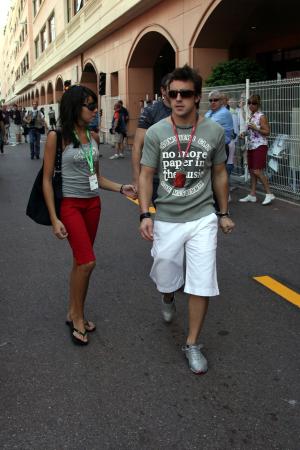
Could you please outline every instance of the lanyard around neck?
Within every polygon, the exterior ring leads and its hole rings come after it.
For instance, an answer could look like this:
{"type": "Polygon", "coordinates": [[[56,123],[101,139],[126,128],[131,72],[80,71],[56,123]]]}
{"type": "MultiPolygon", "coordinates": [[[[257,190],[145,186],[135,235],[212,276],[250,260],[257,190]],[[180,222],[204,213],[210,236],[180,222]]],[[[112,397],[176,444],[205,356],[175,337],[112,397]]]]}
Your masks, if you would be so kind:
{"type": "Polygon", "coordinates": [[[87,151],[83,148],[83,144],[81,142],[76,130],[74,130],[74,134],[77,140],[79,141],[81,149],[83,150],[84,154],[84,156],[88,164],[90,172],[92,175],[94,172],[93,151],[93,147],[89,130],[86,130],[86,134],[89,144],[89,151],[87,151]]]}
{"type": "Polygon", "coordinates": [[[193,125],[191,134],[185,152],[182,151],[181,145],[180,143],[176,125],[172,116],[171,117],[172,124],[173,126],[173,130],[176,138],[178,150],[181,156],[184,158],[188,155],[191,145],[193,138],[195,134],[197,121],[197,116],[194,124],[195,125],[193,125]]]}

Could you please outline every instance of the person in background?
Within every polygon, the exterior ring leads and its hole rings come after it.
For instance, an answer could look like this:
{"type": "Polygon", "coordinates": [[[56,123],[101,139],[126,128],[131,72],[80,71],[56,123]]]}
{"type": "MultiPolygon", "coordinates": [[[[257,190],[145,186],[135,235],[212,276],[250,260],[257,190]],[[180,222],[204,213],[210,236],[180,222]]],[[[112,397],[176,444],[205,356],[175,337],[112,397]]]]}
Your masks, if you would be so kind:
{"type": "Polygon", "coordinates": [[[237,104],[237,101],[233,98],[229,98],[228,102],[229,110],[232,116],[233,125],[233,129],[232,138],[229,144],[228,143],[229,148],[229,152],[228,159],[226,165],[226,166],[228,173],[229,178],[231,174],[234,167],[234,160],[236,147],[236,143],[238,138],[239,133],[238,118],[238,113],[236,108],[237,104]]]}
{"type": "Polygon", "coordinates": [[[144,110],[144,100],[141,99],[139,102],[139,113],[142,114],[144,110]]]}
{"type": "Polygon", "coordinates": [[[59,239],[68,239],[73,255],[73,264],[70,276],[70,295],[66,323],[70,328],[71,338],[74,343],[80,345],[87,345],[89,341],[87,333],[96,330],[96,325],[85,318],[84,307],[91,274],[96,264],[93,246],[100,218],[101,204],[99,196],[99,188],[127,195],[136,198],[136,194],[133,186],[114,182],[100,175],[98,149],[99,136],[95,133],[88,130],[89,124],[96,114],[97,110],[97,95],[85,86],[76,85],[70,87],[62,96],[60,106],[60,118],[62,138],[62,185],[63,195],[60,212],[60,219],[56,213],[54,200],[52,180],[55,167],[55,160],[57,140],[57,135],[56,131],[50,131],[47,137],[44,157],[43,190],[51,221],[54,234],[59,239]]]}
{"type": "Polygon", "coordinates": [[[124,158],[123,147],[123,141],[124,137],[122,132],[125,131],[126,126],[125,125],[124,117],[123,116],[120,112],[121,107],[119,102],[117,102],[114,106],[114,112],[112,122],[112,126],[111,131],[114,137],[115,151],[114,155],[113,155],[109,158],[112,160],[120,158],[124,158]]]}
{"type": "Polygon", "coordinates": [[[56,129],[56,120],[55,111],[54,111],[52,106],[50,106],[49,109],[48,116],[49,120],[49,124],[52,130],[56,129]]]}
{"type": "Polygon", "coordinates": [[[233,123],[232,116],[228,110],[224,105],[224,101],[223,96],[220,91],[214,90],[209,93],[208,99],[210,104],[210,109],[205,115],[205,117],[210,119],[221,125],[225,132],[225,145],[227,158],[229,154],[229,144],[232,139],[233,127],[233,123]]]}
{"type": "Polygon", "coordinates": [[[246,103],[246,92],[241,92],[239,100],[236,108],[238,119],[238,145],[240,152],[240,164],[243,169],[243,177],[248,176],[247,161],[247,152],[246,147],[245,138],[247,127],[246,125],[248,109],[246,103]]]}
{"type": "Polygon", "coordinates": [[[4,138],[4,145],[10,144],[9,140],[10,134],[10,114],[7,108],[7,105],[3,105],[2,109],[2,113],[4,122],[5,133],[4,138]]]}
{"type": "Polygon", "coordinates": [[[40,142],[41,132],[45,124],[45,119],[43,113],[40,111],[38,111],[38,105],[36,101],[33,101],[32,106],[32,111],[27,112],[26,116],[24,117],[24,121],[28,124],[29,132],[30,154],[32,161],[36,156],[36,160],[40,158],[40,142]]]}
{"type": "Polygon", "coordinates": [[[120,115],[122,127],[121,135],[122,133],[123,139],[121,145],[121,154],[125,155],[124,154],[125,140],[127,140],[127,129],[129,121],[129,113],[127,108],[123,106],[123,101],[120,99],[118,103],[119,103],[120,107],[120,115]]]}
{"type": "Polygon", "coordinates": [[[97,111],[94,117],[89,124],[89,130],[94,132],[98,134],[99,132],[99,112],[97,111]]]}
{"type": "Polygon", "coordinates": [[[13,129],[14,131],[16,144],[21,144],[21,134],[22,119],[21,112],[19,109],[17,104],[14,104],[13,107],[11,114],[11,116],[13,123],[13,129]]]}
{"type": "MultiPolygon", "coordinates": [[[[145,107],[138,120],[138,126],[136,130],[132,150],[132,183],[137,190],[140,171],[140,163],[145,136],[148,129],[153,125],[171,114],[171,109],[167,91],[168,78],[169,74],[167,74],[161,79],[160,88],[162,98],[153,105],[145,107]]],[[[153,178],[153,189],[152,202],[155,202],[159,182],[156,173],[153,178]]]]}
{"type": "Polygon", "coordinates": [[[261,110],[261,99],[259,95],[253,93],[247,101],[250,112],[249,120],[247,125],[248,143],[247,156],[248,160],[248,164],[251,180],[251,189],[250,194],[240,199],[239,202],[250,202],[255,203],[257,200],[256,194],[257,180],[261,181],[265,190],[266,194],[264,199],[261,205],[268,205],[275,199],[275,195],[270,190],[268,179],[264,172],[267,162],[268,142],[267,137],[270,133],[270,127],[266,115],[261,110]]]}
{"type": "MultiPolygon", "coordinates": [[[[93,118],[89,124],[89,130],[95,133],[99,136],[100,127],[100,123],[102,112],[102,110],[100,110],[100,115],[98,111],[97,111],[94,118],[93,118]]],[[[102,157],[103,155],[99,153],[99,157],[102,157]]],[[[99,141],[98,148],[99,149],[100,147],[100,143],[99,141]]]]}
{"type": "MultiPolygon", "coordinates": [[[[232,116],[229,111],[224,105],[224,98],[222,93],[218,90],[214,90],[209,93],[208,99],[210,105],[210,109],[205,115],[205,117],[210,119],[219,124],[224,129],[225,135],[225,147],[227,159],[226,160],[226,164],[228,159],[229,153],[229,145],[232,139],[233,133],[233,123],[232,116]]],[[[216,196],[214,196],[215,202],[215,207],[216,211],[219,211],[219,205],[216,196]]]]}
{"type": "Polygon", "coordinates": [[[21,114],[22,124],[23,130],[24,142],[27,143],[28,143],[27,139],[28,131],[28,124],[24,121],[25,115],[26,117],[27,112],[26,108],[23,108],[21,114]]]}
{"type": "Polygon", "coordinates": [[[123,106],[123,101],[120,99],[118,102],[120,106],[120,114],[124,115],[123,116],[123,119],[126,125],[128,124],[129,120],[129,113],[127,108],[123,106]]]}

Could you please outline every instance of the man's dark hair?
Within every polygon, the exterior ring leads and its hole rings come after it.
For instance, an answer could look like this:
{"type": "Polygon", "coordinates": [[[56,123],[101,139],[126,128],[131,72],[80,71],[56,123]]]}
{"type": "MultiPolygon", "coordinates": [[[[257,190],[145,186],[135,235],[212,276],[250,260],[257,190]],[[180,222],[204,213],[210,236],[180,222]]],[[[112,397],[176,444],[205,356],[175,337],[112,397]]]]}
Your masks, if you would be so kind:
{"type": "Polygon", "coordinates": [[[179,68],[175,68],[173,72],[169,75],[168,83],[167,84],[167,85],[169,89],[171,83],[176,80],[183,81],[192,81],[194,84],[195,95],[201,96],[202,86],[202,79],[201,77],[196,70],[185,64],[184,66],[179,68]]]}

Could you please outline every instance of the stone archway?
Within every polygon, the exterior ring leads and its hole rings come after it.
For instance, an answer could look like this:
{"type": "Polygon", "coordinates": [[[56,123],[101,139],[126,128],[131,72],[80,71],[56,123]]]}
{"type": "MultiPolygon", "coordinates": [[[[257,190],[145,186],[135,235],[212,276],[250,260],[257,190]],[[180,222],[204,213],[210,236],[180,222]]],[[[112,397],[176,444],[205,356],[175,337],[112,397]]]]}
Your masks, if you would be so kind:
{"type": "Polygon", "coordinates": [[[97,79],[97,72],[95,67],[93,63],[91,62],[87,62],[84,67],[81,78],[80,83],[80,84],[85,86],[93,91],[97,95],[98,91],[97,86],[98,86],[97,79]]]}
{"type": "Polygon", "coordinates": [[[39,91],[40,90],[36,89],[35,94],[35,99],[37,102],[39,106],[40,100],[40,98],[39,91]]]}
{"type": "Polygon", "coordinates": [[[53,104],[54,102],[54,97],[53,86],[51,82],[49,82],[47,88],[47,104],[53,104]]]}
{"type": "Polygon", "coordinates": [[[45,88],[42,84],[40,91],[40,103],[41,105],[45,105],[46,103],[46,99],[45,88]]]}
{"type": "Polygon", "coordinates": [[[298,21],[300,10],[299,0],[286,0],[283,8],[282,3],[271,0],[254,0],[247,2],[247,10],[245,14],[245,2],[236,2],[236,0],[212,0],[206,12],[201,19],[190,43],[193,67],[197,68],[205,80],[211,72],[212,68],[220,62],[235,58],[242,58],[249,57],[255,59],[266,69],[269,79],[277,79],[277,72],[283,77],[300,76],[300,35],[298,21]]]}
{"type": "Polygon", "coordinates": [[[131,130],[134,130],[139,113],[139,100],[155,100],[160,94],[160,82],[163,76],[173,70],[176,65],[176,58],[177,46],[169,34],[163,29],[157,26],[153,26],[146,29],[139,35],[134,44],[128,58],[127,65],[128,100],[127,103],[132,121],[130,125],[131,130]]]}
{"type": "Polygon", "coordinates": [[[58,77],[56,81],[55,90],[55,99],[57,103],[59,103],[64,91],[63,85],[63,81],[61,77],[58,77]]]}

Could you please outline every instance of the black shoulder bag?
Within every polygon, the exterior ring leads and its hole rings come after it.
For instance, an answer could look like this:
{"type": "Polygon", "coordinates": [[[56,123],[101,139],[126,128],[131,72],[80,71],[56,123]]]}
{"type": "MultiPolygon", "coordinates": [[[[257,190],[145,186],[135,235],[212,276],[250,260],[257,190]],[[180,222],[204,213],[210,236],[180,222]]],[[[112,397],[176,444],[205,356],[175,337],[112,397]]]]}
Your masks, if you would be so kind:
{"type": "MultiPolygon", "coordinates": [[[[51,225],[51,222],[48,210],[43,193],[43,165],[38,173],[33,185],[26,210],[26,215],[30,217],[35,222],[42,225],[51,225]]],[[[57,136],[57,141],[55,163],[55,168],[52,181],[53,187],[55,206],[57,216],[60,217],[60,207],[62,196],[62,178],[61,173],[62,151],[62,135],[60,130],[56,130],[57,136]]]]}

